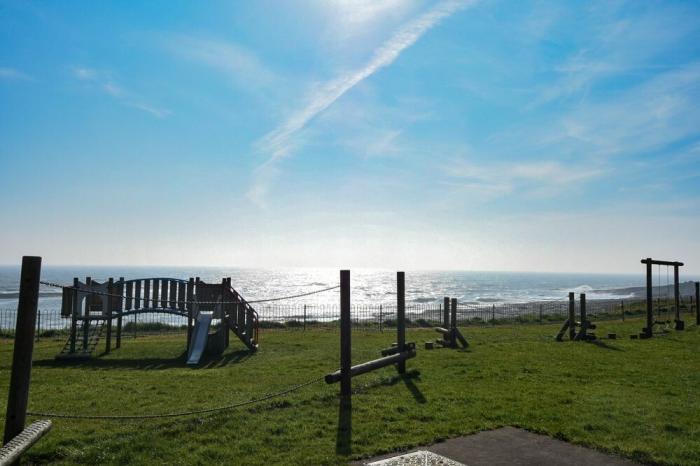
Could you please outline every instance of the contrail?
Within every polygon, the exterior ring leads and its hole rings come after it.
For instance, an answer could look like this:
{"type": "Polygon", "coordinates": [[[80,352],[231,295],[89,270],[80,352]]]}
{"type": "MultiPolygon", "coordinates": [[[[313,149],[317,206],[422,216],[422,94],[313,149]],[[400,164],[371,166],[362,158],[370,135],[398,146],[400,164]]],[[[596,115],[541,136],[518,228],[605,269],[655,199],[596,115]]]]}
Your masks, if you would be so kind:
{"type": "Polygon", "coordinates": [[[460,10],[474,4],[476,0],[448,0],[440,3],[425,13],[405,25],[375,51],[372,58],[366,65],[359,69],[328,82],[314,95],[306,106],[296,112],[278,127],[263,137],[257,144],[261,151],[269,155],[268,160],[256,170],[256,179],[254,185],[248,192],[248,198],[261,205],[271,177],[269,171],[273,169],[274,162],[289,154],[291,141],[294,135],[305,127],[307,123],[330,106],[348,91],[380,69],[393,63],[403,51],[412,45],[424,34],[442,20],[460,10]]]}

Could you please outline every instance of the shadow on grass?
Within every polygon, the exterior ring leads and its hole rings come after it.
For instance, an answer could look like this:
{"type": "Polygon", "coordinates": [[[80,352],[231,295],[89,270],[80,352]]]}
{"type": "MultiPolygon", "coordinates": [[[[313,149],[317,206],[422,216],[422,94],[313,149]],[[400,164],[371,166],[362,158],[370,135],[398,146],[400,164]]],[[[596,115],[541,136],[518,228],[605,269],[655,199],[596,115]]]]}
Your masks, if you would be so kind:
{"type": "Polygon", "coordinates": [[[216,355],[204,355],[199,365],[190,367],[186,365],[187,353],[184,352],[173,358],[152,358],[122,359],[102,358],[103,354],[89,359],[64,359],[60,360],[54,359],[44,359],[32,361],[34,366],[39,367],[59,368],[66,367],[77,367],[87,369],[124,369],[147,370],[161,370],[188,367],[195,370],[222,368],[228,365],[241,363],[248,359],[252,353],[248,350],[239,350],[232,352],[216,355]]]}
{"type": "Polygon", "coordinates": [[[345,397],[341,396],[339,405],[338,424],[336,443],[336,454],[346,456],[352,454],[351,440],[352,442],[352,412],[351,397],[345,397]]]}
{"type": "Polygon", "coordinates": [[[608,344],[601,340],[597,339],[593,340],[586,340],[586,343],[587,342],[601,348],[610,350],[619,351],[625,351],[621,349],[621,348],[608,345],[608,344]]]}
{"type": "MultiPolygon", "coordinates": [[[[339,400],[338,425],[336,444],[336,454],[346,456],[352,454],[352,410],[351,397],[343,397],[341,396],[339,400]]],[[[361,388],[353,390],[353,393],[357,393],[362,392],[373,386],[392,386],[397,384],[402,381],[417,402],[423,404],[427,402],[426,398],[415,384],[413,380],[420,380],[420,372],[414,369],[403,374],[399,374],[372,384],[365,385],[361,388]]]]}
{"type": "Polygon", "coordinates": [[[428,401],[420,390],[414,383],[413,379],[420,380],[420,371],[414,370],[398,376],[400,378],[411,393],[414,398],[418,403],[423,404],[428,401]]]}

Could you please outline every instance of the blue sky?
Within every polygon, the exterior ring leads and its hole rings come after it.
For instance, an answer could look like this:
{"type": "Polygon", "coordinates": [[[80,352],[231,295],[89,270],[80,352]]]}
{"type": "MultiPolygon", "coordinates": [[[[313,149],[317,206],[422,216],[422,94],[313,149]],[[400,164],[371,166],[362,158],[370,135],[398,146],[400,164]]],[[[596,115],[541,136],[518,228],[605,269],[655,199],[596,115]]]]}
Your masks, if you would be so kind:
{"type": "Polygon", "coordinates": [[[685,261],[689,272],[700,273],[700,5],[696,2],[559,2],[347,0],[226,2],[25,2],[0,0],[0,194],[1,198],[0,263],[17,263],[22,254],[39,254],[52,264],[304,266],[607,272],[640,271],[639,258],[648,256],[685,261]]]}

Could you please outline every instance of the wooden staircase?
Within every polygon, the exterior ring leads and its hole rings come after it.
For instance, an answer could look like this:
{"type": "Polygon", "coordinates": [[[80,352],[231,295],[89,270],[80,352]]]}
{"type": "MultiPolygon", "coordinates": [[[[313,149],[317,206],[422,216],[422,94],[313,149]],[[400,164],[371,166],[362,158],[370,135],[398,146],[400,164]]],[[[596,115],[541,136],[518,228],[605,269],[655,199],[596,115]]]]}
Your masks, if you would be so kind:
{"type": "Polygon", "coordinates": [[[95,321],[90,321],[88,328],[87,345],[85,345],[84,328],[76,329],[78,336],[74,353],[70,352],[71,341],[70,336],[64,346],[56,358],[59,359],[84,358],[88,358],[92,356],[102,336],[105,321],[99,320],[95,321]]]}
{"type": "Polygon", "coordinates": [[[227,302],[224,306],[224,319],[229,329],[252,351],[256,351],[258,347],[259,319],[256,311],[230,285],[225,290],[224,302],[227,302]]]}

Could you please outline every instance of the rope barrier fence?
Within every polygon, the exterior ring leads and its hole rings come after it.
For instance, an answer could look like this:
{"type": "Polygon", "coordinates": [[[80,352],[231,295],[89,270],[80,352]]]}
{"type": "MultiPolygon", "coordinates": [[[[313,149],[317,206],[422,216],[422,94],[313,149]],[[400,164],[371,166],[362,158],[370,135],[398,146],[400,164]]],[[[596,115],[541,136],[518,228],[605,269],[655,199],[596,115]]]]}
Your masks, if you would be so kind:
{"type": "Polygon", "coordinates": [[[109,421],[142,420],[172,418],[214,413],[233,409],[266,401],[275,398],[283,396],[319,382],[323,380],[325,376],[320,376],[312,379],[300,384],[292,386],[280,391],[264,395],[260,397],[216,407],[186,411],[157,414],[129,415],[93,415],[27,411],[27,415],[37,417],[70,420],[100,420],[109,421]]]}

